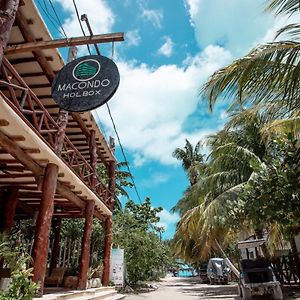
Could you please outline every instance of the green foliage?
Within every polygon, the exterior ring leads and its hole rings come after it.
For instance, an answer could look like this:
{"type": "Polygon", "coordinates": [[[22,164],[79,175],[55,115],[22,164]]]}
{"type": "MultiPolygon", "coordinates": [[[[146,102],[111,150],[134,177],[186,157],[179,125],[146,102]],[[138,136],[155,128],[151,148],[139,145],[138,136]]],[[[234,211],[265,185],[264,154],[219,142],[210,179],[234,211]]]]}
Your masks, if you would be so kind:
{"type": "Polygon", "coordinates": [[[32,268],[27,268],[27,266],[31,261],[31,257],[22,250],[22,249],[14,239],[14,237],[9,239],[4,235],[0,235],[0,257],[2,257],[11,270],[11,282],[7,291],[0,291],[0,299],[11,300],[31,300],[35,294],[37,289],[37,285],[31,281],[32,274],[32,268]]]}
{"type": "Polygon", "coordinates": [[[268,224],[276,223],[281,225],[287,235],[291,234],[294,226],[300,223],[300,190],[299,185],[300,173],[299,160],[296,143],[297,141],[290,135],[288,136],[275,139],[269,144],[268,153],[264,160],[265,164],[262,166],[252,165],[257,173],[249,181],[240,195],[240,199],[244,210],[244,216],[249,219],[260,228],[264,228],[268,224]]]}
{"type": "Polygon", "coordinates": [[[149,197],[143,204],[139,205],[131,201],[127,203],[124,210],[117,213],[114,218],[114,225],[113,229],[114,239],[114,246],[124,248],[125,250],[126,269],[128,277],[128,283],[133,286],[136,286],[139,281],[145,281],[158,276],[161,271],[171,263],[169,246],[164,242],[157,236],[156,230],[162,230],[154,225],[159,222],[159,218],[157,214],[163,209],[159,208],[152,208],[149,197]]]}
{"type": "MultiPolygon", "coordinates": [[[[121,195],[129,199],[129,196],[125,188],[132,188],[133,184],[131,179],[131,175],[127,170],[126,172],[123,168],[127,167],[127,163],[125,162],[118,162],[116,165],[116,170],[115,174],[116,178],[116,186],[115,193],[116,197],[115,208],[117,210],[121,209],[121,203],[119,199],[121,195]]],[[[104,165],[103,164],[99,164],[98,166],[97,164],[97,172],[101,179],[103,183],[107,186],[108,186],[108,176],[107,171],[104,165]]]]}

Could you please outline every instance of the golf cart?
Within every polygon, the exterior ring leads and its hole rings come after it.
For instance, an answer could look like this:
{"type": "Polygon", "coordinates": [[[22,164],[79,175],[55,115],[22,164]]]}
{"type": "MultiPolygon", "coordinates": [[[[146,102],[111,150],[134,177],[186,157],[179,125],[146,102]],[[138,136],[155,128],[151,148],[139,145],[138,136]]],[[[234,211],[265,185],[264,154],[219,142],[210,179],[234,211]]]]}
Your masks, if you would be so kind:
{"type": "Polygon", "coordinates": [[[228,282],[228,278],[230,273],[230,269],[223,258],[211,258],[208,263],[207,268],[207,276],[209,280],[210,284],[227,284],[228,282]]]}
{"type": "Polygon", "coordinates": [[[240,274],[238,286],[238,293],[244,300],[252,299],[252,296],[260,295],[262,296],[267,295],[271,296],[274,300],[282,300],[283,296],[281,288],[279,283],[276,278],[273,270],[269,261],[265,258],[260,256],[260,247],[264,244],[265,240],[262,239],[258,240],[249,240],[237,243],[240,250],[246,250],[247,258],[242,259],[240,262],[240,274]],[[249,258],[250,249],[254,249],[253,255],[254,257],[249,258]]]}
{"type": "Polygon", "coordinates": [[[239,296],[243,297],[243,299],[251,299],[255,295],[268,295],[273,296],[273,299],[278,300],[282,300],[283,298],[282,289],[281,291],[280,283],[277,281],[272,268],[269,262],[264,258],[258,258],[254,259],[245,259],[240,261],[240,271],[241,269],[240,277],[238,285],[238,290],[239,296]]]}

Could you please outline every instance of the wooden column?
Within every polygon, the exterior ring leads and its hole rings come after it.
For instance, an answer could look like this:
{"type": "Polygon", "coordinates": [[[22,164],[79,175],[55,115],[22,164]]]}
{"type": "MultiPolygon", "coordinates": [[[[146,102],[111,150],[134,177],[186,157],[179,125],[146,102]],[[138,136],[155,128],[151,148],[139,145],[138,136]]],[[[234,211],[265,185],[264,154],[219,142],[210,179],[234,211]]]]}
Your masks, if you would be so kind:
{"type": "Polygon", "coordinates": [[[14,224],[14,220],[18,199],[18,188],[12,188],[8,189],[6,193],[7,193],[5,198],[4,211],[3,230],[4,233],[9,234],[14,224]]]}
{"type": "Polygon", "coordinates": [[[63,148],[63,144],[65,136],[65,133],[68,121],[68,112],[64,110],[61,109],[59,112],[57,120],[57,125],[59,126],[58,131],[56,137],[55,145],[54,146],[56,154],[60,156],[63,148]]]}
{"type": "Polygon", "coordinates": [[[105,222],[105,229],[106,233],[105,238],[105,247],[104,251],[103,268],[102,284],[106,287],[109,283],[110,263],[111,250],[112,240],[112,217],[108,217],[105,222]]]}
{"type": "MultiPolygon", "coordinates": [[[[60,157],[63,147],[63,143],[65,138],[66,126],[67,128],[69,114],[67,110],[60,109],[59,112],[57,120],[57,125],[59,126],[58,130],[54,147],[55,149],[56,155],[57,153],[60,157]]],[[[73,46],[69,48],[68,57],[68,62],[70,62],[76,59],[77,51],[77,47],[73,46]]]]}
{"type": "Polygon", "coordinates": [[[19,0],[1,0],[0,3],[0,66],[2,63],[3,54],[10,36],[11,29],[15,19],[16,14],[19,4],[19,0]]]}
{"type": "Polygon", "coordinates": [[[97,180],[97,173],[96,169],[97,163],[97,148],[95,134],[95,130],[91,130],[90,132],[89,143],[90,159],[90,163],[93,170],[93,172],[91,180],[91,187],[93,190],[96,186],[97,180]]]}
{"type": "Polygon", "coordinates": [[[38,292],[38,296],[42,296],[43,292],[44,281],[46,270],[47,259],[48,253],[48,245],[50,229],[51,225],[51,221],[54,209],[54,197],[57,185],[58,167],[57,165],[50,163],[46,167],[43,180],[41,202],[39,207],[39,211],[37,219],[35,234],[35,238],[33,248],[33,281],[39,284],[40,288],[38,292]]]}
{"type": "Polygon", "coordinates": [[[62,219],[59,217],[60,218],[56,218],[53,223],[54,237],[53,247],[52,249],[50,267],[50,275],[52,271],[55,267],[56,269],[60,251],[60,242],[61,234],[60,236],[61,228],[61,223],[62,219]]]}
{"type": "MultiPolygon", "coordinates": [[[[109,203],[111,210],[113,210],[115,201],[115,183],[116,179],[115,170],[116,166],[115,161],[113,161],[109,163],[108,167],[108,171],[109,183],[108,187],[111,194],[111,196],[109,202],[109,203]]],[[[115,145],[114,140],[111,136],[110,139],[110,148],[113,154],[115,151],[115,145]]]]}
{"type": "Polygon", "coordinates": [[[78,289],[82,290],[86,289],[87,283],[87,275],[89,266],[90,254],[90,241],[92,230],[93,217],[95,204],[94,201],[88,201],[86,205],[85,216],[85,224],[84,231],[82,239],[80,264],[80,268],[78,282],[78,289]]]}

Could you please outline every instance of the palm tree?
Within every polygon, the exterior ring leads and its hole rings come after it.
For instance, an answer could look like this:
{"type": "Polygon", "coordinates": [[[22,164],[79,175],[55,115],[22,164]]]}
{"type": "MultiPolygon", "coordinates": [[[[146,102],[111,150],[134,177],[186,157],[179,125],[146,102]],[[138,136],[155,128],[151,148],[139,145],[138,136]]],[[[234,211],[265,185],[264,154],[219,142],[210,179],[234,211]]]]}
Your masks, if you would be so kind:
{"type": "MultiPolygon", "coordinates": [[[[300,45],[299,40],[300,24],[291,24],[279,30],[277,37],[285,34],[289,39],[285,41],[278,41],[258,46],[245,56],[235,61],[228,66],[214,73],[203,87],[201,92],[208,97],[210,109],[213,109],[214,104],[220,96],[228,98],[232,101],[231,110],[238,109],[244,105],[266,103],[270,105],[271,111],[275,112],[283,118],[287,118],[296,113],[299,117],[300,98],[300,45]]],[[[299,13],[299,0],[269,0],[267,9],[271,10],[275,10],[276,14],[290,14],[299,13]]]]}
{"type": "MultiPolygon", "coordinates": [[[[126,188],[132,188],[133,184],[131,178],[132,175],[127,171],[122,168],[127,167],[128,162],[118,162],[116,165],[116,169],[115,173],[116,181],[115,186],[116,184],[115,195],[115,206],[114,206],[116,210],[120,210],[122,209],[122,205],[120,199],[121,195],[129,199],[129,196],[127,190],[126,192],[126,188]]],[[[104,184],[108,185],[108,178],[107,171],[104,165],[102,164],[98,164],[97,167],[97,172],[104,184]]]]}
{"type": "MultiPolygon", "coordinates": [[[[264,126],[267,119],[259,109],[249,109],[232,116],[230,121],[225,125],[224,129],[212,136],[208,137],[208,144],[211,150],[209,157],[209,161],[206,170],[206,175],[186,192],[181,204],[196,203],[195,198],[198,202],[198,205],[191,206],[189,211],[185,208],[184,214],[177,228],[174,240],[174,247],[176,255],[182,255],[185,259],[196,260],[203,259],[209,255],[214,248],[220,249],[219,244],[231,242],[240,230],[240,226],[233,227],[235,224],[230,222],[237,216],[232,216],[234,210],[237,206],[238,195],[253,173],[253,170],[250,165],[250,160],[260,164],[265,152],[265,146],[261,137],[260,130],[264,126]]],[[[244,228],[248,229],[251,224],[247,223],[244,228]]]]}
{"type": "Polygon", "coordinates": [[[191,187],[192,186],[197,182],[198,178],[201,173],[205,168],[205,163],[204,161],[205,155],[201,154],[200,151],[202,149],[202,145],[201,141],[198,142],[195,147],[186,139],[186,143],[184,147],[184,149],[178,148],[175,149],[173,153],[173,157],[174,157],[182,162],[182,166],[184,170],[188,173],[188,177],[190,182],[191,187]]]}

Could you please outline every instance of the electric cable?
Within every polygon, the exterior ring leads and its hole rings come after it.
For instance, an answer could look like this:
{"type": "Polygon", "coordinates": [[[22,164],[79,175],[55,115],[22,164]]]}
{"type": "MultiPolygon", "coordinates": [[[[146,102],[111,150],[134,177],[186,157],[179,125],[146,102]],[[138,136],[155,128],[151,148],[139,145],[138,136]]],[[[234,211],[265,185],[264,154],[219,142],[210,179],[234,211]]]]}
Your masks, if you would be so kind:
{"type": "Polygon", "coordinates": [[[142,204],[141,198],[137,189],[134,178],[133,177],[132,173],[130,169],[128,161],[125,154],[124,149],[120,140],[120,139],[115,123],[111,113],[110,107],[109,106],[107,102],[106,105],[110,118],[112,122],[115,133],[121,150],[124,160],[126,163],[127,168],[131,178],[134,188],[135,191],[139,200],[140,204],[142,204]]]}
{"type": "MultiPolygon", "coordinates": [[[[80,18],[79,13],[76,2],[74,1],[76,0],[73,0],[73,4],[75,9],[78,21],[82,32],[84,36],[86,36],[83,26],[82,26],[80,18]]],[[[90,55],[92,55],[89,45],[87,43],[87,48],[90,55]]]]}
{"type": "Polygon", "coordinates": [[[54,11],[54,13],[61,28],[66,38],[68,38],[66,33],[64,29],[61,21],[52,2],[52,0],[49,0],[51,6],[53,11],[54,11]]]}
{"type": "Polygon", "coordinates": [[[41,0],[37,0],[37,2],[39,5],[39,6],[44,13],[46,17],[47,17],[50,22],[59,33],[61,36],[65,36],[67,39],[67,37],[64,32],[59,29],[60,25],[57,22],[55,18],[51,15],[46,7],[45,3],[44,2],[45,9],[43,6],[40,1],[41,0]]]}
{"type": "MultiPolygon", "coordinates": [[[[110,118],[112,122],[113,128],[115,132],[123,157],[127,167],[127,169],[130,175],[131,180],[133,184],[134,189],[140,203],[141,205],[142,203],[141,198],[138,191],[136,184],[129,166],[129,163],[126,157],[124,149],[121,142],[120,137],[113,118],[111,111],[108,104],[106,102],[106,105],[110,118]]],[[[78,9],[75,0],[73,0],[73,5],[74,5],[77,17],[79,23],[83,34],[86,36],[82,25],[81,22],[78,9]]],[[[90,54],[91,56],[91,52],[89,46],[90,45],[87,45],[90,54]]],[[[114,46],[113,48],[113,55],[114,53],[114,46]]]]}

